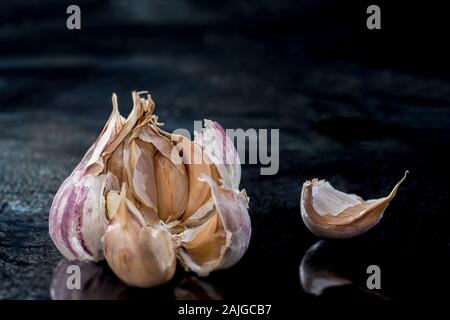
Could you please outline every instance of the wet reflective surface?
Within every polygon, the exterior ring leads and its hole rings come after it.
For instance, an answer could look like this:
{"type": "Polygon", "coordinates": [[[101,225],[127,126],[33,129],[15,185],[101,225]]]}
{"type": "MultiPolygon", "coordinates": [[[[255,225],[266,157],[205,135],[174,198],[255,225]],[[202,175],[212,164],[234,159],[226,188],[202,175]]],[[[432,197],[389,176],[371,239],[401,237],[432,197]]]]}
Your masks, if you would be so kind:
{"type": "Polygon", "coordinates": [[[96,263],[92,262],[87,262],[69,261],[64,259],[60,261],[54,271],[51,283],[50,292],[51,299],[56,300],[112,300],[135,299],[145,299],[149,298],[167,300],[173,300],[177,299],[186,300],[219,300],[223,299],[223,295],[204,279],[189,275],[185,275],[177,278],[169,284],[150,289],[141,289],[128,286],[115,276],[113,272],[105,262],[96,263]],[[72,276],[78,271],[73,272],[73,266],[78,266],[80,277],[79,289],[74,285],[78,285],[72,276]]]}

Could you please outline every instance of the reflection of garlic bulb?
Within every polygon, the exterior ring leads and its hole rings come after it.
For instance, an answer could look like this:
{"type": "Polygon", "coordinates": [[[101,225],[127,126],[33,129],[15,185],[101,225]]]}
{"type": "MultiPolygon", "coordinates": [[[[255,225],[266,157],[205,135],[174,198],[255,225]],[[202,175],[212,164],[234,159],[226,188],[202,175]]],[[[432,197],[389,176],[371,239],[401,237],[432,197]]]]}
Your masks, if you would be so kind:
{"type": "Polygon", "coordinates": [[[119,114],[116,98],[113,94],[113,112],[100,136],[56,194],[50,211],[49,222],[50,234],[59,251],[69,260],[100,260],[105,256],[112,269],[123,281],[134,286],[147,287],[156,285],[170,280],[174,273],[176,255],[187,270],[191,270],[200,275],[206,275],[213,270],[230,267],[240,259],[247,249],[250,238],[251,228],[248,212],[248,199],[244,190],[239,191],[240,174],[240,162],[233,144],[218,123],[206,120],[206,128],[192,141],[180,136],[170,134],[160,129],[157,117],[153,114],[154,104],[149,95],[146,99],[140,98],[138,93],[133,92],[134,108],[126,120],[119,114]]]}
{"type": "Polygon", "coordinates": [[[344,193],[333,188],[330,183],[324,180],[313,179],[312,181],[306,181],[303,185],[301,195],[301,212],[302,218],[307,227],[315,234],[321,237],[328,238],[350,238],[361,234],[369,230],[379,222],[391,200],[395,197],[397,190],[406,177],[407,171],[403,178],[396,184],[391,192],[387,197],[365,201],[357,195],[344,193]]]}

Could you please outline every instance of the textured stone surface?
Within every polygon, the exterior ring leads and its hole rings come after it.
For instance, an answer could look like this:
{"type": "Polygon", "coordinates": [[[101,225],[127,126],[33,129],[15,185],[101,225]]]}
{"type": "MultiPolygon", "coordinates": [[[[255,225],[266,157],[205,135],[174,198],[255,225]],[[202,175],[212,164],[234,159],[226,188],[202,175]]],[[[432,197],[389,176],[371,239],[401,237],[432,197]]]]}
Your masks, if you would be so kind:
{"type": "MultiPolygon", "coordinates": [[[[448,160],[450,129],[450,82],[442,76],[394,68],[387,64],[361,63],[352,56],[340,57],[341,48],[333,43],[333,29],[306,35],[287,32],[291,27],[272,21],[276,28],[271,34],[257,18],[260,9],[274,17],[280,15],[289,18],[289,1],[285,8],[267,4],[247,9],[229,3],[222,8],[196,6],[190,1],[177,1],[180,9],[176,14],[163,5],[146,8],[129,6],[128,20],[106,1],[91,2],[83,12],[87,23],[79,33],[68,33],[57,1],[44,1],[52,9],[45,15],[39,15],[40,9],[21,0],[13,7],[0,4],[0,11],[5,19],[0,29],[1,48],[0,65],[0,298],[46,299],[50,297],[50,287],[53,271],[61,257],[48,236],[47,218],[53,195],[96,137],[109,115],[111,91],[118,92],[121,112],[127,114],[131,105],[130,90],[149,90],[157,104],[156,112],[169,130],[180,128],[193,129],[193,120],[215,119],[228,128],[280,128],[280,172],[275,176],[260,176],[258,166],[244,165],[242,183],[250,197],[253,236],[249,251],[241,262],[231,269],[215,273],[204,281],[224,297],[287,297],[307,301],[314,298],[303,292],[299,278],[299,265],[306,250],[318,240],[304,227],[299,214],[299,195],[301,182],[312,177],[327,178],[338,188],[369,198],[384,196],[408,168],[411,172],[379,226],[361,238],[337,243],[355,250],[346,253],[350,268],[364,284],[365,269],[369,263],[381,265],[384,294],[395,300],[404,295],[414,295],[429,284],[425,278],[410,282],[425,266],[436,265],[445,252],[446,237],[440,222],[447,212],[448,190],[443,176],[449,173],[440,169],[448,160]],[[240,31],[246,16],[241,14],[246,11],[254,27],[240,31]],[[12,18],[17,10],[27,17],[21,24],[12,18]],[[224,32],[234,20],[239,21],[230,32],[224,32]],[[145,10],[161,13],[144,15],[145,10]]],[[[150,295],[163,291],[162,297],[173,298],[178,283],[184,281],[180,271],[173,283],[161,289],[131,291],[131,296],[150,295]]],[[[368,294],[339,289],[329,292],[323,299],[346,295],[358,299],[379,299],[368,294]]]]}

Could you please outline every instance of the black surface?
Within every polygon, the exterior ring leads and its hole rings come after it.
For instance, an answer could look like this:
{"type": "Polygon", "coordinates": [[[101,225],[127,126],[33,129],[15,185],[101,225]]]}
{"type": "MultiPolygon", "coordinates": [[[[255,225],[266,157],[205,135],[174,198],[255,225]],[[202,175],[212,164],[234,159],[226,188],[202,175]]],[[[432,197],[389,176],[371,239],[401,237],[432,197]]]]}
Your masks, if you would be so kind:
{"type": "MultiPolygon", "coordinates": [[[[433,4],[382,4],[382,31],[365,30],[366,2],[344,5],[332,0],[279,2],[264,0],[257,3],[229,1],[214,5],[207,1],[79,1],[82,11],[82,31],[70,31],[65,28],[66,4],[61,1],[6,1],[0,4],[0,299],[48,299],[54,270],[61,257],[48,236],[48,211],[54,194],[100,131],[110,111],[110,94],[117,91],[122,114],[127,114],[131,105],[130,90],[149,90],[157,104],[156,112],[167,129],[192,128],[192,121],[206,118],[215,119],[227,128],[280,128],[280,172],[275,176],[260,176],[258,166],[243,165],[242,185],[249,194],[253,234],[249,250],[241,262],[231,269],[216,272],[203,280],[223,298],[292,299],[306,305],[311,302],[342,301],[384,303],[430,298],[447,283],[448,231],[448,155],[450,132],[450,81],[444,10],[433,4]],[[320,298],[307,294],[300,285],[299,266],[306,251],[319,240],[302,223],[299,211],[300,183],[313,177],[325,178],[339,189],[369,198],[384,197],[407,169],[411,171],[379,225],[361,237],[346,241],[327,241],[324,261],[355,281],[357,285],[326,290],[320,298]],[[382,272],[382,292],[375,294],[357,288],[365,285],[366,267],[370,264],[380,265],[382,272]]],[[[167,286],[148,290],[126,289],[126,297],[176,299],[176,290],[190,275],[180,271],[167,286]]]]}

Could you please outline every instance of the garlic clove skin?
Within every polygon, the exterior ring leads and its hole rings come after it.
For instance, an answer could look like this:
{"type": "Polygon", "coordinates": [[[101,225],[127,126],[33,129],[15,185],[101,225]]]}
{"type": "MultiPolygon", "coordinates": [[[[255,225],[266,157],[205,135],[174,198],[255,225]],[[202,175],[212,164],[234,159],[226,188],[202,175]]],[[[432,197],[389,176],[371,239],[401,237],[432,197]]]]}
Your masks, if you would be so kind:
{"type": "Polygon", "coordinates": [[[376,225],[382,217],[386,208],[395,196],[400,185],[406,177],[408,171],[406,171],[404,176],[394,187],[390,194],[386,197],[375,199],[365,201],[357,195],[344,193],[333,188],[330,183],[324,180],[313,179],[312,181],[306,181],[303,185],[301,195],[301,213],[303,221],[310,231],[320,237],[341,239],[354,237],[364,233],[376,225]]]}
{"type": "Polygon", "coordinates": [[[63,184],[55,197],[50,211],[49,222],[50,235],[54,243],[63,256],[69,260],[96,261],[103,259],[101,238],[106,229],[107,223],[105,214],[103,193],[106,176],[89,175],[74,183],[70,178],[63,184]]]}
{"type": "Polygon", "coordinates": [[[241,165],[238,153],[234,146],[233,141],[228,136],[222,126],[217,122],[205,119],[205,129],[195,137],[194,142],[202,146],[206,155],[216,167],[219,173],[223,186],[230,189],[238,189],[239,187],[241,175],[241,165]]]}
{"type": "Polygon", "coordinates": [[[176,147],[178,152],[182,153],[182,160],[185,165],[187,174],[189,181],[189,196],[185,211],[182,217],[183,222],[188,219],[202,206],[211,198],[211,194],[210,187],[205,183],[199,180],[200,176],[203,174],[209,176],[217,183],[219,183],[220,177],[216,167],[203,151],[201,146],[196,143],[191,141],[184,137],[173,135],[173,140],[178,141],[176,147]]]}
{"type": "Polygon", "coordinates": [[[97,139],[71,174],[63,183],[54,197],[49,214],[49,232],[53,242],[63,256],[70,260],[103,260],[101,238],[106,229],[105,204],[104,194],[106,186],[110,181],[110,175],[100,174],[105,165],[105,156],[103,152],[116,138],[125,123],[119,112],[113,94],[113,110],[108,121],[97,139]]]}
{"type": "Polygon", "coordinates": [[[183,165],[179,168],[182,170],[177,169],[175,165],[167,158],[160,153],[158,153],[154,159],[155,167],[155,179],[157,191],[158,213],[159,218],[165,222],[176,220],[182,215],[186,208],[188,201],[188,179],[183,165]]]}
{"type": "MultiPolygon", "coordinates": [[[[202,175],[201,179],[210,186],[214,205],[213,213],[208,215],[209,219],[201,225],[189,228],[181,234],[181,244],[178,253],[181,262],[188,270],[192,270],[201,276],[206,276],[213,270],[229,268],[241,259],[248,247],[251,235],[251,227],[250,218],[248,214],[248,199],[244,190],[240,192],[236,190],[227,189],[223,187],[219,187],[211,177],[202,175]]],[[[194,215],[186,221],[186,225],[198,216],[194,215]]]]}
{"type": "Polygon", "coordinates": [[[144,219],[132,202],[126,199],[127,190],[124,183],[120,196],[120,203],[111,221],[103,238],[104,252],[105,257],[110,267],[119,278],[127,284],[132,286],[145,288],[159,285],[168,281],[173,277],[176,265],[176,254],[170,233],[161,225],[147,226],[144,219]]]}

